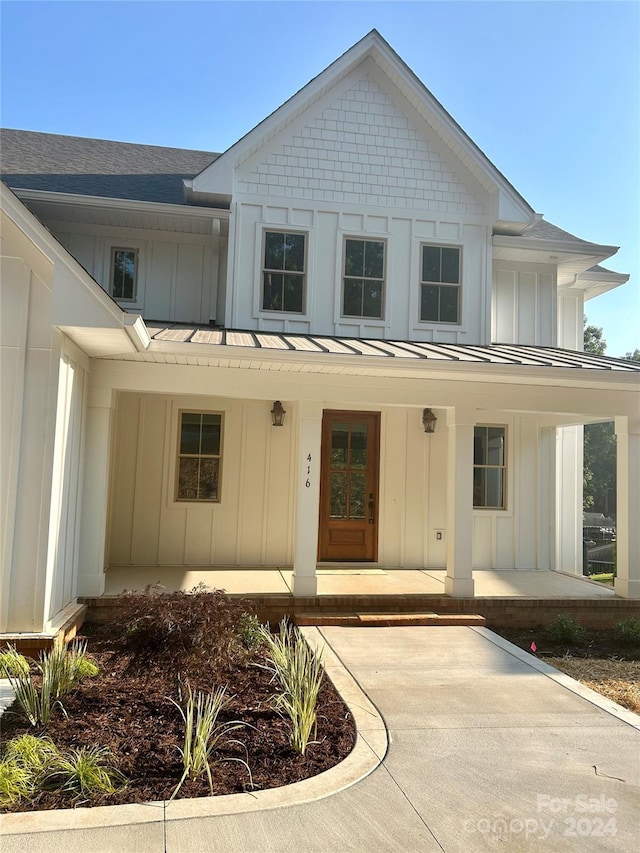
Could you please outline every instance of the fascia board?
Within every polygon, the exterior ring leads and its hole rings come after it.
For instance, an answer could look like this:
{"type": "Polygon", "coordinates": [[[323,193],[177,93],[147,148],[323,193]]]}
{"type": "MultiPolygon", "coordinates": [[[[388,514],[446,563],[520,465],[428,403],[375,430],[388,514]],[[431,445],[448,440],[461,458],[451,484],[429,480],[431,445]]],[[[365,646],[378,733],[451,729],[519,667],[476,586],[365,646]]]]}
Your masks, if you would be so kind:
{"type": "Polygon", "coordinates": [[[132,212],[178,215],[189,217],[213,219],[229,219],[229,210],[193,205],[185,205],[95,196],[82,195],[20,188],[12,188],[15,195],[22,200],[54,203],[85,207],[121,210],[132,212]]]}
{"type": "Polygon", "coordinates": [[[551,252],[560,254],[564,253],[581,254],[592,256],[600,256],[603,260],[617,253],[619,246],[609,246],[580,241],[541,240],[536,238],[528,238],[524,236],[516,236],[494,235],[492,239],[492,245],[497,247],[513,249],[523,249],[545,253],[551,252]]]}
{"type": "Polygon", "coordinates": [[[574,282],[568,286],[568,290],[578,290],[584,293],[584,301],[588,301],[605,293],[609,292],[626,283],[629,279],[631,275],[613,272],[603,273],[587,273],[577,275],[574,282]]]}
{"type": "Polygon", "coordinates": [[[635,389],[640,393],[640,371],[631,370],[618,372],[593,369],[508,365],[508,369],[498,364],[440,361],[427,362],[423,360],[397,359],[390,357],[373,357],[315,353],[310,358],[309,353],[224,345],[160,341],[152,340],[148,348],[148,353],[210,358],[215,361],[262,362],[278,365],[296,365],[321,368],[326,367],[343,367],[357,370],[362,375],[378,376],[382,374],[389,377],[399,376],[419,378],[446,378],[455,381],[468,381],[501,384],[511,384],[515,381],[525,384],[544,386],[561,384],[570,387],[618,389],[627,391],[635,389]]]}
{"type": "Polygon", "coordinates": [[[63,269],[80,286],[90,298],[97,301],[106,313],[106,317],[112,321],[114,326],[121,326],[124,313],[117,304],[58,241],[27,208],[12,190],[2,183],[0,196],[3,210],[35,245],[42,249],[48,257],[61,265],[63,269]]]}

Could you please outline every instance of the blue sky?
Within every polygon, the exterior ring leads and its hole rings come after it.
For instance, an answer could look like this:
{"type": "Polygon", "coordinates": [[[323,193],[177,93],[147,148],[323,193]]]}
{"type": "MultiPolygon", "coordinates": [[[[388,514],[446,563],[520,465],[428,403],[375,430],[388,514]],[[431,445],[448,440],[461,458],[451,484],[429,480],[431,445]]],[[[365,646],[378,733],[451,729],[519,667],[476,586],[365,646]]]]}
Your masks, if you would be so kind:
{"type": "Polygon", "coordinates": [[[1,7],[2,61],[0,118],[3,126],[66,134],[223,151],[370,30],[375,27],[532,206],[553,223],[585,239],[623,247],[605,265],[632,275],[628,285],[586,304],[589,322],[603,327],[610,355],[621,355],[640,346],[640,5],[636,2],[464,2],[215,2],[118,2],[2,0],[1,7]]]}

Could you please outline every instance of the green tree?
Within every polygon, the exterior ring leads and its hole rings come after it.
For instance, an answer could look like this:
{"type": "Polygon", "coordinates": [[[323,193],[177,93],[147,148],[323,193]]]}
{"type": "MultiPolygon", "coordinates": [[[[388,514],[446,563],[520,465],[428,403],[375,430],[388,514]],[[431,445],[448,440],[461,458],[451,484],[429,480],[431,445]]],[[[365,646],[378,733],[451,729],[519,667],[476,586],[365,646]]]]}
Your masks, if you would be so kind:
{"type": "Polygon", "coordinates": [[[587,325],[587,319],[585,316],[584,321],[584,351],[598,355],[605,355],[607,344],[603,336],[603,328],[592,325],[587,325]]]}
{"type": "MultiPolygon", "coordinates": [[[[616,509],[616,446],[615,431],[613,422],[586,425],[584,431],[584,469],[583,492],[583,509],[603,512],[606,516],[615,515],[616,509]]],[[[586,324],[585,317],[584,334],[584,348],[586,352],[604,355],[606,350],[606,341],[603,336],[602,328],[586,324]]],[[[635,348],[634,352],[629,352],[623,357],[628,360],[640,361],[640,349],[635,348]]]]}

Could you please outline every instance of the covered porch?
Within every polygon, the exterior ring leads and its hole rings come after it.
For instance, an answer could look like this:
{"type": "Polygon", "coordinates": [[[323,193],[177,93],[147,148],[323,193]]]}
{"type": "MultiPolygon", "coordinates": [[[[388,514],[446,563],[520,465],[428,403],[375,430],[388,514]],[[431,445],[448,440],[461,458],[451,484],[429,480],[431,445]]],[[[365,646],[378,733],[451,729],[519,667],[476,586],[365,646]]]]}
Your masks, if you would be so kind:
{"type": "Polygon", "coordinates": [[[640,515],[638,371],[633,363],[537,347],[444,345],[320,338],[177,328],[152,331],[134,353],[101,356],[92,362],[87,441],[92,449],[85,484],[78,596],[90,599],[160,582],[167,588],[191,588],[201,582],[236,594],[279,595],[308,600],[346,596],[432,596],[436,598],[640,598],[640,533],[630,520],[640,515]],[[375,414],[380,435],[375,552],[366,562],[320,559],[323,428],[327,413],[375,414]],[[615,591],[582,579],[581,424],[614,418],[618,437],[618,574],[615,591]],[[221,500],[198,505],[178,501],[175,493],[180,417],[183,412],[220,412],[223,435],[221,500]],[[474,506],[475,427],[498,424],[505,438],[503,508],[474,506]],[[269,414],[277,399],[288,413],[280,429],[269,414]],[[424,410],[437,416],[436,432],[425,435],[424,410]]]}

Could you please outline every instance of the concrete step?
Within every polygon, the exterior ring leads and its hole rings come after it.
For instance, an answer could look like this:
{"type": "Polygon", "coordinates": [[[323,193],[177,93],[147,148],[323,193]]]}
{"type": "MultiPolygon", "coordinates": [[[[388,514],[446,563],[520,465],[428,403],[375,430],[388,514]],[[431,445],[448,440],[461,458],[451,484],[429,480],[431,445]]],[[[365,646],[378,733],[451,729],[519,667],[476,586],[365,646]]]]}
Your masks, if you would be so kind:
{"type": "Polygon", "coordinates": [[[487,622],[483,616],[476,614],[439,614],[434,612],[418,613],[361,613],[345,614],[315,613],[298,613],[294,617],[294,622],[299,626],[345,626],[368,627],[397,626],[484,626],[487,622]]]}

